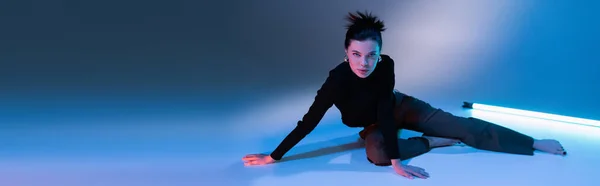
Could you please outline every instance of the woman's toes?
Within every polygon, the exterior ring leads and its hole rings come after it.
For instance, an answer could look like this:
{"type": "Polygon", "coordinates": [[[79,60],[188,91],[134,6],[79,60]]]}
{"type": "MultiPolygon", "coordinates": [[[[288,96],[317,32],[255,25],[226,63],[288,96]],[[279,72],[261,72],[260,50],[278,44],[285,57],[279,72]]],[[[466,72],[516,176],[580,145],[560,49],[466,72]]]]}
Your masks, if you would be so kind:
{"type": "Polygon", "coordinates": [[[563,155],[563,156],[567,154],[566,150],[563,150],[565,149],[561,147],[558,151],[557,155],[558,154],[559,155],[563,155]]]}
{"type": "Polygon", "coordinates": [[[557,140],[549,139],[542,139],[544,140],[539,140],[535,142],[534,147],[536,149],[545,152],[553,154],[561,155],[565,155],[567,154],[563,147],[562,146],[557,140]]]}

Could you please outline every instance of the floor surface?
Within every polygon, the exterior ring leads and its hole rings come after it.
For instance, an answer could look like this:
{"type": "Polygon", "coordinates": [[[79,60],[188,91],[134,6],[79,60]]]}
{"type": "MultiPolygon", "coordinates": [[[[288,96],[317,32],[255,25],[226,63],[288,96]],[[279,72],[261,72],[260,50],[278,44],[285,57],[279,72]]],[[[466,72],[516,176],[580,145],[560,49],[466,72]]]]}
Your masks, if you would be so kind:
{"type": "MultiPolygon", "coordinates": [[[[562,142],[569,154],[565,157],[536,152],[535,156],[512,155],[478,150],[463,146],[439,148],[405,162],[425,169],[432,175],[428,180],[418,179],[410,180],[394,174],[390,167],[376,167],[366,161],[364,149],[358,140],[357,129],[346,128],[341,125],[336,111],[327,114],[320,125],[285,156],[289,161],[258,167],[244,167],[240,158],[249,153],[270,153],[294,126],[296,121],[303,113],[306,105],[292,109],[280,108],[277,115],[240,124],[234,122],[257,116],[258,112],[225,120],[208,120],[191,112],[158,115],[139,112],[146,117],[118,117],[110,114],[80,117],[83,112],[68,110],[34,118],[28,118],[23,115],[5,118],[0,121],[6,123],[0,131],[0,184],[8,186],[131,186],[135,185],[154,186],[196,186],[229,185],[233,186],[356,185],[409,185],[416,186],[461,185],[562,186],[566,185],[593,186],[598,184],[600,168],[600,128],[479,111],[464,110],[458,105],[446,105],[445,110],[460,116],[471,116],[494,122],[538,138],[555,138],[562,142]],[[56,118],[70,114],[74,116],[69,120],[56,118]],[[56,123],[52,125],[36,125],[35,122],[56,123]]],[[[400,136],[404,138],[421,134],[411,131],[403,131],[400,136]]]]}

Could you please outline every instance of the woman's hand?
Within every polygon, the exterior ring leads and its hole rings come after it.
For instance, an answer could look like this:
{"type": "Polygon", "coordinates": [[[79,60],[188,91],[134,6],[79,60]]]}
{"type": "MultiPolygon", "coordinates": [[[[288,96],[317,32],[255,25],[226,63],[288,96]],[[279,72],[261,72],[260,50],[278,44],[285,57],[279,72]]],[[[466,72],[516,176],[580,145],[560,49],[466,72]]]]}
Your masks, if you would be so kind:
{"type": "Polygon", "coordinates": [[[426,179],[430,176],[429,175],[424,169],[414,166],[406,165],[402,165],[400,160],[394,159],[392,161],[392,166],[396,173],[407,178],[412,179],[416,176],[417,177],[421,178],[426,179]]]}
{"type": "Polygon", "coordinates": [[[244,161],[244,165],[247,166],[264,165],[273,163],[277,160],[275,160],[269,155],[265,154],[250,154],[245,156],[241,159],[244,161]]]}

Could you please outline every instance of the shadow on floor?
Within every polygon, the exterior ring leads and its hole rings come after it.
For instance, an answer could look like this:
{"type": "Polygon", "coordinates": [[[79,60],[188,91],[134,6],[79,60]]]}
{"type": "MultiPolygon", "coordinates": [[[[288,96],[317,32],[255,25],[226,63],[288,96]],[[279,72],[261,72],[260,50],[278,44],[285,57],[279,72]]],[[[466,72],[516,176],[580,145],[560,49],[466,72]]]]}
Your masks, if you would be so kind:
{"type": "MultiPolygon", "coordinates": [[[[250,167],[245,167],[241,160],[232,164],[224,170],[224,174],[236,174],[233,176],[228,176],[230,181],[235,183],[232,185],[250,185],[253,180],[258,179],[264,176],[273,176],[282,177],[291,176],[307,172],[347,171],[352,172],[371,172],[394,173],[389,167],[382,167],[376,166],[368,162],[364,148],[364,143],[359,139],[357,133],[352,135],[341,137],[326,141],[296,146],[281,159],[278,163],[264,166],[250,167]],[[333,160],[338,158],[342,159],[340,163],[333,160]]],[[[460,154],[477,152],[479,150],[466,146],[462,147],[456,146],[454,147],[434,149],[428,153],[437,154],[460,154]]],[[[403,161],[403,164],[408,164],[411,159],[403,161]]],[[[271,152],[262,152],[268,154],[271,152]]]]}

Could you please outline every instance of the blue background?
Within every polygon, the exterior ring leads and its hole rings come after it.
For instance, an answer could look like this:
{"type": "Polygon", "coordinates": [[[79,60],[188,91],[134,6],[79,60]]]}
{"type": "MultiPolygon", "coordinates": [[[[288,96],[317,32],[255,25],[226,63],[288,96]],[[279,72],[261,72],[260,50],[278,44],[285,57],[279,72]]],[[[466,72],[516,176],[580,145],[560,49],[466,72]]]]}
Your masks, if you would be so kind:
{"type": "Polygon", "coordinates": [[[598,87],[600,27],[594,7],[599,4],[594,1],[475,1],[466,3],[405,1],[237,1],[233,0],[215,1],[114,1],[78,1],[32,0],[28,1],[1,1],[0,6],[0,112],[2,125],[62,125],[75,121],[79,125],[91,125],[102,118],[178,117],[183,114],[196,116],[193,124],[219,128],[229,124],[213,125],[222,118],[234,118],[250,109],[267,113],[260,104],[273,103],[273,107],[289,104],[294,94],[307,97],[290,116],[299,119],[331,68],[343,59],[344,17],[348,11],[370,10],[385,21],[388,29],[384,34],[384,52],[396,59],[397,89],[443,107],[459,107],[464,100],[594,119],[599,119],[600,91],[598,87]]]}
{"type": "MultiPolygon", "coordinates": [[[[355,175],[371,174],[385,184],[402,179],[369,164],[365,159],[364,149],[350,150],[352,164],[331,164],[330,160],[336,153],[259,169],[244,168],[240,158],[249,153],[269,153],[294,127],[307,110],[329,71],[343,60],[344,16],[350,11],[369,10],[385,21],[388,30],[384,32],[383,51],[396,61],[396,89],[459,115],[472,115],[461,111],[462,101],[470,101],[600,120],[600,89],[597,83],[600,66],[598,1],[520,0],[415,1],[381,0],[330,0],[326,1],[308,0],[172,0],[168,1],[134,0],[77,1],[71,0],[0,0],[0,165],[0,180],[9,185],[204,185],[208,182],[230,182],[234,185],[281,185],[277,180],[291,184],[311,181],[355,184],[374,180],[355,175]]],[[[593,183],[593,171],[571,172],[595,166],[596,129],[521,118],[489,115],[487,119],[540,138],[559,138],[572,156],[565,158],[541,154],[534,159],[475,151],[469,148],[443,149],[414,160],[411,164],[424,167],[438,180],[428,183],[433,185],[450,180],[488,183],[496,178],[496,184],[515,182],[563,185],[568,182],[593,183]],[[550,180],[541,178],[557,173],[563,177],[550,180]],[[482,167],[482,162],[495,168],[482,167]]],[[[291,156],[307,150],[355,141],[358,129],[344,128],[334,107],[324,118],[318,128],[287,155],[291,156]]]]}

